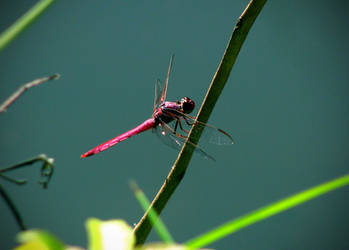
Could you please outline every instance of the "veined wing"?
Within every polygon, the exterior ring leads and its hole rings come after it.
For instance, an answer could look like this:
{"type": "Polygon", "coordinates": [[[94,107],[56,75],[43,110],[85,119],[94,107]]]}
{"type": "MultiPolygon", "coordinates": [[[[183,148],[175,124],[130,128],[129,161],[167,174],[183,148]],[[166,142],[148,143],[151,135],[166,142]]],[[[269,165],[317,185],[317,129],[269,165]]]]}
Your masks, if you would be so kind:
{"type": "MultiPolygon", "coordinates": [[[[195,118],[189,115],[176,110],[174,110],[170,113],[176,113],[177,121],[175,120],[171,125],[174,130],[178,131],[182,131],[187,134],[191,128],[194,123],[198,129],[203,130],[200,139],[200,145],[207,143],[210,143],[218,145],[230,145],[234,143],[232,138],[227,132],[212,125],[195,120],[195,118]]],[[[199,138],[199,130],[195,130],[193,133],[193,138],[199,138]]],[[[164,113],[167,113],[165,108],[164,113]]],[[[169,111],[171,109],[167,109],[169,111]]]]}
{"type": "Polygon", "coordinates": [[[157,108],[165,101],[166,97],[167,90],[170,74],[171,74],[174,57],[174,55],[172,55],[170,59],[170,62],[168,70],[166,79],[164,85],[162,85],[160,79],[158,79],[155,85],[155,91],[153,109],[153,114],[157,108]]]}
{"type": "Polygon", "coordinates": [[[162,90],[161,95],[160,101],[161,103],[165,101],[166,97],[167,90],[170,74],[172,70],[173,61],[174,59],[174,55],[172,55],[170,59],[170,62],[168,70],[166,79],[162,90]]]}
{"type": "MultiPolygon", "coordinates": [[[[175,149],[179,151],[181,149],[185,142],[187,137],[184,135],[174,131],[169,125],[163,122],[161,122],[158,126],[153,129],[153,130],[161,141],[168,146],[175,149]]],[[[194,152],[195,152],[201,155],[202,157],[215,161],[215,159],[195,144],[189,141],[188,140],[188,145],[194,148],[194,152]]]]}
{"type": "Polygon", "coordinates": [[[155,84],[155,93],[154,98],[153,113],[154,113],[157,108],[158,108],[161,103],[161,99],[162,91],[161,82],[159,78],[155,84]]]}

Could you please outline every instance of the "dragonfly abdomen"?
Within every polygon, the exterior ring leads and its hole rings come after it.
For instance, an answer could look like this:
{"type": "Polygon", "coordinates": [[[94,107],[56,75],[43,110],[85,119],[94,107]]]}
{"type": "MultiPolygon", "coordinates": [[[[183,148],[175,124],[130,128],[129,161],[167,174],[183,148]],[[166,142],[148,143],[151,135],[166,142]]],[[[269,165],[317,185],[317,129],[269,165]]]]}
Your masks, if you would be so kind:
{"type": "Polygon", "coordinates": [[[102,144],[90,150],[82,155],[81,154],[81,158],[89,157],[90,156],[98,153],[107,149],[112,146],[113,146],[118,143],[129,138],[129,137],[133,136],[150,129],[154,127],[156,122],[154,118],[150,118],[138,126],[133,129],[126,132],[102,144]]]}

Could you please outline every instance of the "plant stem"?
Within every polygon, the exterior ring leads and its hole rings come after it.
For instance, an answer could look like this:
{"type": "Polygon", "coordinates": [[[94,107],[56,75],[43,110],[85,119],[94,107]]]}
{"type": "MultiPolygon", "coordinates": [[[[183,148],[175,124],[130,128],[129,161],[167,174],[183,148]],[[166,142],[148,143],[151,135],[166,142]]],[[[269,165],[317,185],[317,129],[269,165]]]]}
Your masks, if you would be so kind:
{"type": "Polygon", "coordinates": [[[39,15],[43,13],[47,8],[49,6],[53,3],[54,0],[41,0],[29,10],[13,24],[0,35],[0,52],[13,40],[32,23],[35,19],[39,17],[39,15]]]}
{"type": "Polygon", "coordinates": [[[1,177],[11,182],[16,184],[21,185],[26,183],[26,180],[16,180],[9,177],[3,174],[4,173],[10,171],[29,165],[31,165],[39,161],[40,161],[44,162],[41,168],[41,177],[45,177],[45,180],[39,182],[42,186],[42,187],[46,189],[54,171],[54,164],[53,166],[54,160],[55,159],[47,157],[45,154],[41,154],[37,156],[22,162],[16,164],[6,168],[0,169],[0,177],[1,177]]]}
{"type": "MultiPolygon", "coordinates": [[[[231,37],[223,57],[217,70],[212,80],[211,84],[196,119],[202,122],[207,122],[212,111],[224,87],[241,48],[246,38],[248,33],[267,0],[251,0],[242,14],[239,18],[235,26],[231,37]]],[[[152,202],[150,207],[135,227],[134,231],[136,235],[136,244],[140,245],[144,243],[152,227],[148,217],[150,209],[154,209],[159,215],[183,178],[192,155],[193,151],[193,147],[188,146],[185,144],[165,181],[156,196],[152,202]]],[[[192,138],[192,132],[197,129],[194,124],[189,134],[189,140],[196,144],[200,137],[192,138]]],[[[195,132],[200,135],[202,131],[195,132]]]]}
{"type": "Polygon", "coordinates": [[[43,161],[44,163],[48,163],[52,165],[53,163],[53,159],[48,157],[44,154],[41,154],[37,156],[29,159],[6,168],[0,169],[0,173],[2,173],[14,170],[18,168],[20,168],[24,166],[33,164],[37,162],[38,161],[43,161]]]}
{"type": "Polygon", "coordinates": [[[24,225],[23,220],[19,212],[9,196],[3,187],[0,184],[0,194],[3,198],[10,209],[15,218],[17,223],[22,231],[26,230],[26,228],[24,225]]]}

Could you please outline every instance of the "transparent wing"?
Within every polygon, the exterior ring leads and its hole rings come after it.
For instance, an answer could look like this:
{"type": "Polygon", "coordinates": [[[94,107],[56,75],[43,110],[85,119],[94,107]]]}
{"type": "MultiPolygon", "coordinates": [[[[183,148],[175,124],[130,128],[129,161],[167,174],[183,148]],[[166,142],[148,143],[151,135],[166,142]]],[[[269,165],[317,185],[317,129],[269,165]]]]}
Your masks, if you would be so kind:
{"type": "MultiPolygon", "coordinates": [[[[203,143],[207,142],[212,144],[221,145],[229,145],[234,144],[234,142],[231,136],[226,132],[225,131],[214,126],[209,124],[196,121],[197,127],[203,129],[203,131],[199,140],[203,143]]],[[[193,132],[193,136],[194,138],[199,136],[198,130],[197,130],[193,132]]],[[[191,120],[194,121],[195,119],[191,120]]]]}
{"type": "Polygon", "coordinates": [[[186,133],[187,134],[191,128],[194,123],[198,124],[195,126],[200,129],[193,132],[193,138],[198,138],[199,136],[199,130],[203,131],[200,138],[200,145],[208,143],[219,145],[230,145],[234,143],[232,138],[227,132],[212,125],[206,123],[198,122],[200,121],[195,121],[195,117],[189,116],[189,115],[176,110],[172,111],[169,109],[165,109],[163,113],[169,112],[178,114],[176,116],[179,121],[177,127],[172,127],[174,130],[186,133]]]}
{"type": "Polygon", "coordinates": [[[172,148],[179,150],[182,146],[183,145],[182,140],[177,137],[167,129],[162,125],[164,124],[159,124],[157,127],[153,128],[153,131],[163,143],[172,148]]]}
{"type": "Polygon", "coordinates": [[[166,79],[164,84],[162,87],[161,81],[158,79],[155,85],[155,91],[153,109],[153,114],[157,108],[158,108],[160,104],[164,102],[166,98],[167,89],[170,75],[171,74],[174,57],[174,55],[172,55],[170,59],[170,62],[168,70],[166,79]]]}
{"type": "Polygon", "coordinates": [[[172,70],[173,61],[174,59],[174,55],[172,55],[170,59],[170,62],[167,75],[164,85],[162,90],[161,95],[160,101],[161,103],[165,101],[166,97],[167,90],[170,74],[172,70]]]}
{"type": "Polygon", "coordinates": [[[155,93],[154,98],[153,113],[155,112],[155,111],[161,103],[160,101],[161,99],[162,89],[161,84],[161,80],[160,82],[159,78],[155,84],[155,93]]]}
{"type": "MultiPolygon", "coordinates": [[[[179,151],[182,147],[184,144],[186,140],[186,136],[182,134],[180,134],[174,131],[168,124],[161,122],[158,126],[153,129],[153,130],[161,141],[168,146],[175,149],[179,151]]],[[[195,152],[201,155],[202,157],[215,161],[215,159],[204,151],[200,147],[189,141],[188,140],[188,145],[194,148],[194,152],[195,152]]]]}

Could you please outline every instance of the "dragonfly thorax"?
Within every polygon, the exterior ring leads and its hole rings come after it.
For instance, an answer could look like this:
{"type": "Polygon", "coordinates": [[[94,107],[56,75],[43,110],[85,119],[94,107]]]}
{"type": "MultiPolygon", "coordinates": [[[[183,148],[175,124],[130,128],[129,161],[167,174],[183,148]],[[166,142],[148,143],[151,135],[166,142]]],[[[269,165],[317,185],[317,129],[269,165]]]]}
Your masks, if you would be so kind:
{"type": "Polygon", "coordinates": [[[174,120],[177,120],[185,114],[189,114],[190,113],[194,110],[195,106],[195,105],[194,101],[187,97],[183,97],[180,101],[172,102],[167,101],[162,103],[156,110],[153,114],[153,116],[155,119],[156,125],[157,125],[162,122],[165,123],[169,123],[174,120]]]}

